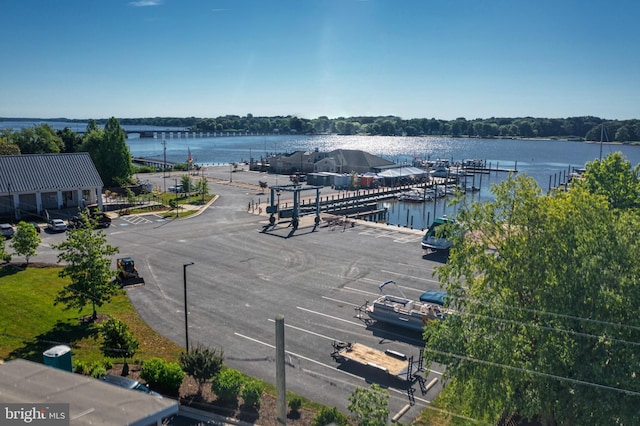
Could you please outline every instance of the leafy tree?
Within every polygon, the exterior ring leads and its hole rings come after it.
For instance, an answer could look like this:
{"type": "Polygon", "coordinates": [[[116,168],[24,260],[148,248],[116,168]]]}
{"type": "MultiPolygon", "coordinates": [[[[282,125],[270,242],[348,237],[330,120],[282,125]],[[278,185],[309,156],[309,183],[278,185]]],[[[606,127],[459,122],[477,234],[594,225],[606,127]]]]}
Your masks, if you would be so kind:
{"type": "Polygon", "coordinates": [[[81,150],[89,153],[106,187],[123,185],[129,182],[133,173],[133,166],[131,160],[131,155],[126,144],[125,134],[116,118],[112,117],[106,122],[104,130],[100,129],[95,126],[88,125],[88,131],[81,146],[81,150]]]}
{"type": "Polygon", "coordinates": [[[615,152],[607,156],[601,160],[595,160],[586,164],[586,169],[583,180],[578,180],[578,185],[584,185],[592,193],[602,195],[606,197],[611,207],[616,208],[627,208],[640,206],[640,164],[633,168],[630,162],[625,158],[621,152],[615,152]]]}
{"type": "Polygon", "coordinates": [[[20,155],[20,149],[17,144],[10,142],[5,138],[4,137],[0,137],[0,155],[20,155]]]}
{"type": "Polygon", "coordinates": [[[454,400],[463,401],[470,416],[493,423],[503,414],[515,413],[527,419],[537,419],[543,424],[631,424],[635,423],[640,386],[636,379],[639,357],[635,342],[640,340],[640,320],[635,307],[640,306],[640,289],[636,281],[640,273],[640,216],[636,210],[614,211],[605,198],[579,187],[545,196],[531,178],[519,175],[494,186],[495,201],[465,206],[459,211],[456,223],[467,230],[466,236],[455,239],[447,264],[438,268],[438,274],[451,299],[451,306],[456,312],[443,321],[429,323],[425,330],[425,360],[446,363],[447,399],[445,405],[454,400]]]}
{"type": "Polygon", "coordinates": [[[69,127],[66,127],[62,130],[58,130],[56,133],[61,139],[63,143],[63,152],[70,153],[77,152],[79,147],[82,142],[82,138],[76,133],[72,131],[69,127]]]}
{"type": "Polygon", "coordinates": [[[222,349],[218,350],[209,348],[199,343],[196,347],[191,349],[187,352],[180,355],[180,364],[183,371],[194,378],[198,383],[199,388],[197,393],[202,394],[202,385],[217,375],[221,371],[224,357],[222,349]]]}
{"type": "Polygon", "coordinates": [[[348,410],[357,421],[360,426],[383,426],[387,425],[389,414],[388,402],[389,392],[375,383],[368,389],[357,387],[349,397],[349,401],[348,410]]]}
{"type": "Polygon", "coordinates": [[[111,318],[100,325],[100,332],[103,340],[100,347],[102,352],[106,357],[117,358],[123,358],[124,366],[122,375],[127,375],[128,371],[127,360],[133,357],[138,349],[139,343],[133,334],[125,323],[115,318],[111,318]]]}
{"type": "Polygon", "coordinates": [[[18,132],[11,133],[11,139],[8,141],[15,144],[19,147],[21,154],[36,154],[57,153],[61,152],[64,145],[61,138],[57,135],[52,127],[46,123],[32,127],[24,127],[18,132]]]}
{"type": "Polygon", "coordinates": [[[10,261],[12,256],[11,255],[6,249],[6,240],[4,236],[0,235],[0,260],[4,262],[8,262],[10,261]]]}
{"type": "Polygon", "coordinates": [[[199,181],[197,187],[197,191],[201,194],[202,198],[202,202],[204,203],[205,197],[208,194],[209,190],[208,180],[203,176],[199,181]]]}
{"type": "Polygon", "coordinates": [[[113,279],[117,272],[110,269],[112,255],[118,252],[118,248],[107,244],[104,232],[100,230],[95,231],[92,226],[75,228],[67,232],[67,239],[59,244],[51,246],[59,251],[58,260],[67,264],[59,273],[60,277],[70,277],[71,282],[60,291],[55,300],[54,304],[62,303],[69,309],[74,308],[80,311],[90,303],[92,307],[92,319],[97,319],[97,312],[96,308],[111,300],[112,295],[116,294],[119,289],[113,279]]]}
{"type": "Polygon", "coordinates": [[[41,240],[34,226],[21,220],[21,222],[19,222],[11,243],[13,249],[17,254],[26,258],[26,264],[28,265],[30,257],[35,255],[41,240]]]}
{"type": "Polygon", "coordinates": [[[191,177],[186,174],[181,177],[180,184],[182,187],[182,191],[186,193],[189,193],[193,191],[193,186],[191,177]]]}

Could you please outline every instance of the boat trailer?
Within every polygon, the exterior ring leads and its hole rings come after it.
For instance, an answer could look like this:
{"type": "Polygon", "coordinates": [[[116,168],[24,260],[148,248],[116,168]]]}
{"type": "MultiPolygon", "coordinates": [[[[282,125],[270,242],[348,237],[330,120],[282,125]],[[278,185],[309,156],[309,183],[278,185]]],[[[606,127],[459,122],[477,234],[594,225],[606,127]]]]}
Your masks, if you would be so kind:
{"type": "MultiPolygon", "coordinates": [[[[333,349],[331,353],[332,358],[338,362],[352,362],[356,364],[381,371],[395,379],[406,384],[411,385],[417,381],[419,383],[422,394],[424,395],[429,391],[424,379],[419,373],[424,372],[423,359],[423,349],[420,349],[419,357],[417,363],[412,356],[408,357],[404,354],[396,351],[390,350],[381,351],[358,343],[350,343],[339,341],[333,341],[332,345],[333,349]]],[[[414,390],[410,385],[407,390],[408,396],[412,406],[415,402],[413,394],[414,390]]]]}

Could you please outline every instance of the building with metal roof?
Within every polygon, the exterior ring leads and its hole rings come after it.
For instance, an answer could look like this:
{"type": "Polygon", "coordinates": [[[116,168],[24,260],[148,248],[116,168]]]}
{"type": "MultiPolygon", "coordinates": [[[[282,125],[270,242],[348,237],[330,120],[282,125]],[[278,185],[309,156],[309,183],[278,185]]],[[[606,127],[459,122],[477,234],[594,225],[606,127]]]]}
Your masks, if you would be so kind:
{"type": "Polygon", "coordinates": [[[42,404],[69,404],[69,408],[67,424],[72,426],[89,425],[136,425],[140,426],[165,424],[164,420],[176,415],[179,411],[178,401],[168,398],[159,398],[143,392],[121,388],[94,378],[22,359],[14,359],[0,365],[0,405],[15,404],[35,405],[42,404]]]}
{"type": "Polygon", "coordinates": [[[24,213],[34,214],[44,216],[44,211],[76,207],[81,209],[91,204],[97,204],[102,210],[102,196],[103,182],[89,154],[85,153],[68,153],[64,154],[41,154],[0,156],[0,217],[7,217],[11,220],[19,220],[24,213]]]}

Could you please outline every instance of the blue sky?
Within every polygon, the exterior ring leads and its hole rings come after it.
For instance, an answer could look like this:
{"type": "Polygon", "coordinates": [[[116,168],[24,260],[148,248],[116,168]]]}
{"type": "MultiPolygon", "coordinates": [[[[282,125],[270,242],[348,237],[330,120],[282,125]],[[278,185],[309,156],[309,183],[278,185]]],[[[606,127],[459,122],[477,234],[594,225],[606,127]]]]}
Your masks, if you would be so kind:
{"type": "Polygon", "coordinates": [[[294,115],[302,118],[395,115],[404,118],[435,118],[442,119],[534,116],[559,118],[588,115],[611,119],[640,119],[640,2],[633,0],[335,0],[4,0],[0,6],[0,55],[0,116],[41,118],[176,117],[213,117],[229,114],[263,116],[294,115]]]}

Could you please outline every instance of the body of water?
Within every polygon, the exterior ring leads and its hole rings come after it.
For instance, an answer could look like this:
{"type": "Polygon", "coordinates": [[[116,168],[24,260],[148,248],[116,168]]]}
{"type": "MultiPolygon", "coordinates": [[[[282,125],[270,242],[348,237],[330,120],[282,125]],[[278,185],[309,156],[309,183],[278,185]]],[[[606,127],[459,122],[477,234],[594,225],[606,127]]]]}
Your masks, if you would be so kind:
{"type": "MultiPolygon", "coordinates": [[[[327,152],[337,149],[353,149],[362,150],[398,163],[411,163],[414,158],[427,159],[443,158],[458,162],[467,159],[481,159],[495,167],[515,170],[533,177],[544,191],[559,182],[574,168],[583,168],[586,163],[600,158],[601,149],[603,158],[610,153],[620,151],[634,166],[640,163],[640,146],[625,145],[543,140],[476,139],[471,138],[346,136],[329,135],[323,136],[248,136],[156,139],[128,139],[127,143],[132,155],[163,160],[166,152],[166,161],[185,162],[190,151],[195,163],[203,165],[222,164],[262,159],[274,153],[290,153],[298,150],[327,152]]],[[[456,212],[443,197],[435,202],[416,204],[395,202],[381,203],[380,207],[388,208],[388,222],[393,225],[406,226],[424,230],[435,217],[445,214],[454,216],[456,212]]],[[[489,189],[491,185],[504,179],[508,173],[500,172],[487,175],[476,175],[473,184],[482,187],[482,191],[468,195],[470,199],[476,201],[488,200],[491,196],[489,189]]]]}

